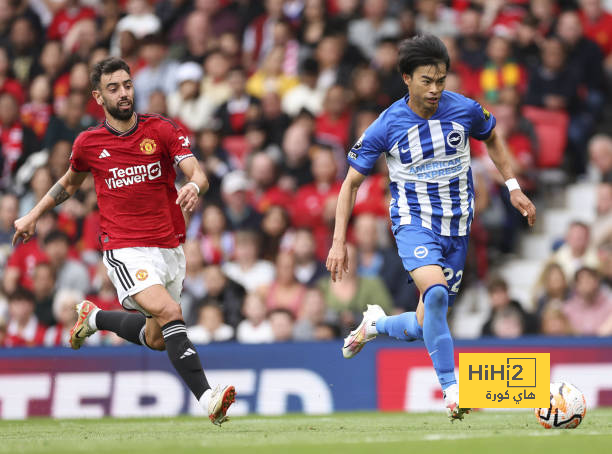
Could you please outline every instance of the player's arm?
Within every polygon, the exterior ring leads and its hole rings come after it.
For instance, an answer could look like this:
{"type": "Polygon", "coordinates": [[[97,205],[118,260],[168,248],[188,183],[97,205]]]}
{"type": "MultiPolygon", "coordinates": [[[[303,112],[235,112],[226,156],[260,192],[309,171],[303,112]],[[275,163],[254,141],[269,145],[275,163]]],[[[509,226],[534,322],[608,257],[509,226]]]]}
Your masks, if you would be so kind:
{"type": "Polygon", "coordinates": [[[485,141],[488,153],[494,164],[502,176],[510,193],[510,199],[512,204],[523,216],[527,217],[529,226],[533,226],[536,218],[536,209],[534,205],[526,195],[522,191],[514,175],[512,168],[512,162],[504,142],[496,133],[493,128],[490,135],[485,141]]]}
{"type": "Polygon", "coordinates": [[[188,182],[180,188],[176,202],[184,211],[193,211],[198,201],[199,194],[203,194],[209,189],[209,182],[198,160],[194,157],[190,157],[181,160],[178,164],[184,174],[187,178],[188,182]]]}
{"type": "Polygon", "coordinates": [[[359,187],[366,177],[350,166],[347,175],[341,187],[338,197],[335,219],[335,226],[333,238],[333,243],[328,255],[326,266],[331,274],[332,281],[341,280],[343,271],[348,271],[348,260],[346,244],[346,235],[349,221],[354,205],[357,193],[359,187]]]}
{"type": "Polygon", "coordinates": [[[14,245],[21,236],[25,244],[34,234],[37,221],[43,213],[64,202],[76,192],[83,182],[87,175],[87,172],[76,172],[70,168],[67,172],[60,178],[40,201],[24,216],[13,223],[16,231],[13,237],[12,244],[14,245]]]}

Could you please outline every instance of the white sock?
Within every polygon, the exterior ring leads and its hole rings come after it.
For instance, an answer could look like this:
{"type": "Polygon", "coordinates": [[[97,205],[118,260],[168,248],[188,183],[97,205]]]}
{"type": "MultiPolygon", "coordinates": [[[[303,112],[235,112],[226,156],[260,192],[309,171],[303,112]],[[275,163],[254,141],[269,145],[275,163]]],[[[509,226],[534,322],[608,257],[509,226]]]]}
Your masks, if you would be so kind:
{"type": "Polygon", "coordinates": [[[204,410],[208,415],[208,409],[212,393],[212,389],[208,388],[200,398],[199,401],[200,406],[204,409],[204,410]]]}
{"type": "Polygon", "coordinates": [[[90,328],[91,329],[96,330],[98,329],[96,325],[96,317],[97,313],[101,310],[99,308],[95,308],[97,309],[94,309],[91,315],[89,316],[88,321],[88,325],[90,328]]]}

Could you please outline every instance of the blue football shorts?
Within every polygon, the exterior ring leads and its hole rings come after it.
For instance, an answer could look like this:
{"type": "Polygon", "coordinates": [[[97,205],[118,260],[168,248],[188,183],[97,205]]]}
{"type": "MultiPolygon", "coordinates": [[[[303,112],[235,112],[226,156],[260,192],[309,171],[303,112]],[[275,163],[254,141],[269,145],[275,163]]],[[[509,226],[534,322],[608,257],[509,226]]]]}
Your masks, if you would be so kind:
{"type": "MultiPolygon", "coordinates": [[[[409,272],[425,265],[439,265],[442,269],[447,281],[449,292],[449,307],[453,304],[460,287],[468,248],[468,236],[441,236],[428,229],[419,226],[409,225],[401,225],[393,228],[393,232],[397,243],[399,256],[402,260],[405,269],[409,272]]],[[[407,281],[412,282],[410,275],[407,281]]]]}

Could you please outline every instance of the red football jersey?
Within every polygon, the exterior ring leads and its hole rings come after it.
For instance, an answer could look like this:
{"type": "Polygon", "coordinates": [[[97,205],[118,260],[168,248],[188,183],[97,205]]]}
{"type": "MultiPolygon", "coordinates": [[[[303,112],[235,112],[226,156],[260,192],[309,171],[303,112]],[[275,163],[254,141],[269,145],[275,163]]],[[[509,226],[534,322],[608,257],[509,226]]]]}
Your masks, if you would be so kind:
{"type": "Polygon", "coordinates": [[[184,131],[168,119],[158,115],[139,115],[133,128],[122,133],[114,129],[105,122],[80,134],[74,142],[71,158],[71,168],[77,172],[91,172],[94,178],[100,214],[101,243],[104,250],[128,247],[176,247],[185,238],[185,222],[179,205],[175,203],[177,196],[175,185],[176,172],[173,165],[192,155],[188,138],[184,131]]]}

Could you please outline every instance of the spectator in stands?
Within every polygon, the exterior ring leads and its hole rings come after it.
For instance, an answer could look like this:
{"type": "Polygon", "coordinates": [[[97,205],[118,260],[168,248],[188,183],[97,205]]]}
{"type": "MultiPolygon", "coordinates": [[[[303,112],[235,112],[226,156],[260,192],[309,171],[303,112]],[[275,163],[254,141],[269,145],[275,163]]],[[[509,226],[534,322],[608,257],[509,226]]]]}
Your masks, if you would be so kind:
{"type": "Polygon", "coordinates": [[[415,5],[418,12],[415,22],[416,31],[421,34],[432,34],[440,37],[447,36],[455,36],[458,32],[456,25],[456,21],[455,12],[451,9],[444,6],[440,0],[418,0],[415,5]]]}
{"type": "Polygon", "coordinates": [[[568,227],[565,239],[565,243],[551,256],[550,261],[559,264],[565,273],[566,278],[570,283],[573,279],[575,274],[578,269],[585,266],[593,268],[598,268],[598,262],[595,250],[590,245],[590,227],[585,223],[578,221],[572,221],[568,227]]]}
{"type": "Polygon", "coordinates": [[[458,49],[458,53],[457,58],[451,58],[451,66],[459,62],[466,65],[470,70],[475,71],[479,70],[486,64],[486,57],[487,41],[482,32],[482,12],[477,6],[472,4],[462,12],[460,14],[458,26],[459,28],[459,33],[456,44],[458,49]]]}
{"type": "Polygon", "coordinates": [[[275,309],[268,314],[268,318],[271,328],[273,334],[274,342],[288,342],[293,340],[293,332],[295,319],[290,311],[285,309],[275,309]]]}
{"type": "Polygon", "coordinates": [[[351,89],[354,97],[353,102],[356,111],[371,105],[376,106],[381,111],[388,106],[387,100],[381,93],[381,87],[377,72],[371,67],[363,67],[354,69],[351,84],[351,89]]]}
{"type": "Polygon", "coordinates": [[[254,291],[261,286],[268,285],[273,282],[275,275],[275,269],[273,264],[267,261],[259,259],[259,235],[253,231],[242,230],[235,233],[235,257],[234,261],[226,262],[223,266],[223,271],[227,276],[243,286],[249,292],[254,291]]]}
{"type": "Polygon", "coordinates": [[[541,317],[541,326],[540,333],[547,336],[568,336],[572,334],[570,323],[563,310],[563,306],[561,302],[555,301],[547,305],[542,312],[541,317]]]}
{"type": "MultiPolygon", "coordinates": [[[[35,300],[35,314],[40,323],[46,326],[50,326],[55,324],[56,320],[53,309],[53,302],[56,289],[56,277],[53,269],[48,262],[43,262],[36,265],[34,269],[33,280],[33,286],[32,290],[35,300]]],[[[82,302],[82,299],[77,302],[82,302]]],[[[75,306],[73,305],[73,311],[75,306]]]]}
{"type": "Polygon", "coordinates": [[[243,53],[243,62],[244,66],[248,72],[254,71],[269,53],[273,45],[274,38],[273,33],[275,23],[283,18],[283,8],[284,0],[265,0],[264,4],[265,8],[265,13],[252,20],[245,30],[242,47],[243,53]]]}
{"type": "Polygon", "coordinates": [[[204,261],[198,241],[193,239],[187,239],[183,245],[183,249],[186,261],[186,269],[181,296],[181,308],[186,320],[186,324],[192,324],[196,323],[194,305],[205,297],[207,290],[205,283],[205,276],[204,261]]]}
{"type": "Polygon", "coordinates": [[[88,6],[81,5],[79,0],[68,0],[64,2],[65,6],[55,12],[52,20],[47,29],[47,38],[51,40],[61,40],[66,37],[74,25],[83,19],[95,19],[96,15],[95,10],[88,6]]]}
{"type": "Polygon", "coordinates": [[[349,129],[352,117],[347,100],[347,90],[341,85],[336,84],[329,88],[327,91],[323,105],[323,110],[320,115],[316,117],[316,127],[315,132],[318,140],[332,143],[344,149],[349,145],[349,129]]]}
{"type": "Polygon", "coordinates": [[[525,69],[521,66],[512,58],[511,51],[511,43],[509,38],[500,34],[492,36],[487,45],[487,61],[480,72],[480,92],[484,103],[498,103],[501,89],[508,87],[517,87],[521,93],[525,90],[527,77],[525,69]]]}
{"type": "Polygon", "coordinates": [[[14,234],[14,221],[18,218],[19,206],[20,202],[15,194],[8,192],[0,195],[0,267],[4,268],[8,258],[12,251],[12,238],[14,234]]]}
{"type": "Polygon", "coordinates": [[[261,296],[257,293],[250,293],[245,298],[242,312],[245,318],[244,320],[240,322],[236,330],[236,340],[241,343],[268,343],[273,342],[274,338],[270,323],[266,318],[266,306],[261,296]]]}
{"type": "Polygon", "coordinates": [[[177,46],[175,54],[183,61],[192,61],[200,63],[202,62],[211,44],[211,26],[210,21],[206,13],[198,10],[195,10],[188,14],[184,24],[184,30],[185,44],[177,46]]]}
{"type": "Polygon", "coordinates": [[[220,133],[231,136],[243,134],[247,121],[254,119],[260,114],[260,100],[257,98],[246,93],[246,83],[247,79],[244,69],[238,65],[229,70],[227,77],[227,81],[231,90],[231,94],[225,103],[218,108],[214,116],[221,121],[220,133]]]}
{"type": "Polygon", "coordinates": [[[174,92],[177,86],[176,77],[178,67],[178,63],[173,60],[167,58],[167,45],[165,40],[159,35],[151,35],[144,38],[140,51],[146,65],[134,76],[135,98],[135,110],[138,112],[144,112],[151,93],[156,90],[161,90],[167,96],[174,92]]]}
{"type": "Polygon", "coordinates": [[[609,292],[612,292],[612,232],[609,232],[606,238],[604,238],[598,247],[598,257],[600,264],[600,274],[602,278],[602,282],[604,286],[606,286],[609,292]]]}
{"type": "Polygon", "coordinates": [[[38,64],[37,72],[41,75],[46,75],[52,87],[53,111],[57,114],[62,113],[69,90],[68,76],[65,72],[66,58],[62,48],[61,42],[57,41],[47,41],[42,49],[38,64]]]}
{"type": "Polygon", "coordinates": [[[612,181],[612,139],[609,135],[603,134],[595,134],[590,140],[588,144],[588,149],[591,166],[594,177],[597,181],[612,181]]]}
{"type": "Polygon", "coordinates": [[[65,140],[61,140],[56,142],[54,146],[51,148],[47,165],[51,173],[51,177],[53,181],[57,181],[65,172],[68,168],[69,164],[69,157],[71,152],[72,146],[70,142],[65,140]]]}
{"type": "Polygon", "coordinates": [[[71,288],[80,291],[85,294],[89,292],[90,288],[89,274],[85,266],[79,261],[69,257],[69,252],[70,242],[67,234],[58,230],[54,230],[46,235],[44,241],[44,252],[57,277],[57,288],[71,288]]]}
{"type": "MultiPolygon", "coordinates": [[[[278,184],[278,166],[276,162],[276,151],[266,148],[253,154],[249,157],[250,161],[248,165],[249,178],[252,183],[250,195],[253,205],[258,212],[263,213],[270,205],[279,205],[288,209],[292,203],[292,195],[278,184]]],[[[254,125],[251,127],[262,127],[254,125]]]]}
{"type": "Polygon", "coordinates": [[[214,304],[206,304],[199,309],[198,320],[197,325],[187,328],[188,337],[196,344],[206,344],[212,342],[222,342],[231,340],[234,336],[234,329],[230,326],[224,323],[223,313],[220,307],[214,304]]]}
{"type": "Polygon", "coordinates": [[[275,92],[282,98],[293,88],[297,86],[299,82],[295,76],[283,73],[284,50],[281,46],[276,46],[270,50],[265,59],[256,72],[247,80],[246,90],[249,94],[260,99],[269,91],[275,92]]]}
{"type": "Polygon", "coordinates": [[[300,187],[291,205],[291,214],[293,225],[297,227],[303,227],[312,229],[317,247],[317,257],[322,261],[326,256],[331,233],[330,224],[335,216],[334,210],[336,198],[340,190],[341,183],[336,180],[336,165],[332,150],[328,147],[318,145],[312,148],[311,156],[312,162],[311,170],[315,180],[314,182],[300,187]]]}
{"type": "Polygon", "coordinates": [[[25,95],[21,84],[13,76],[13,72],[10,63],[8,51],[6,48],[0,45],[0,94],[7,93],[12,94],[20,105],[25,99],[25,95]]]}
{"type": "Polygon", "coordinates": [[[95,125],[95,120],[85,113],[88,96],[78,91],[72,91],[68,96],[63,115],[59,116],[53,116],[50,120],[46,133],[44,141],[45,148],[50,149],[54,147],[57,142],[62,140],[73,143],[79,133],[95,125]]]}
{"type": "Polygon", "coordinates": [[[276,259],[276,267],[275,278],[270,285],[264,286],[258,290],[261,294],[266,304],[267,310],[284,309],[290,311],[295,319],[300,314],[306,291],[306,287],[295,279],[295,259],[292,252],[286,251],[280,251],[276,259]]]}
{"type": "Polygon", "coordinates": [[[376,53],[372,62],[378,73],[378,77],[380,82],[380,90],[386,97],[384,104],[386,107],[396,100],[402,97],[406,94],[406,86],[401,78],[397,75],[398,50],[397,49],[397,39],[393,38],[384,38],[379,41],[376,49],[376,53]]]}
{"type": "Polygon", "coordinates": [[[123,16],[118,22],[115,28],[115,32],[111,42],[111,53],[117,55],[118,38],[121,33],[126,31],[132,33],[137,40],[142,40],[145,44],[149,36],[155,35],[161,32],[161,21],[153,12],[151,4],[146,0],[128,0],[126,4],[127,15],[123,16]]]}
{"type": "Polygon", "coordinates": [[[357,216],[354,222],[354,234],[359,257],[358,264],[358,275],[362,277],[380,277],[391,294],[394,307],[404,310],[415,310],[418,303],[418,297],[413,286],[409,286],[401,261],[395,249],[381,247],[379,239],[382,232],[386,233],[387,226],[386,221],[378,219],[370,213],[357,216]]]}
{"type": "Polygon", "coordinates": [[[591,227],[591,240],[593,245],[599,245],[612,231],[612,181],[608,182],[602,182],[597,186],[596,211],[597,216],[591,227]]]}
{"type": "Polygon", "coordinates": [[[326,0],[306,0],[304,3],[304,7],[298,31],[298,38],[301,45],[305,47],[311,52],[324,35],[326,24],[326,0]]]}
{"type": "Polygon", "coordinates": [[[565,301],[569,295],[569,287],[563,270],[560,265],[554,262],[551,262],[546,265],[541,274],[536,287],[536,293],[535,312],[537,316],[543,317],[542,314],[546,307],[550,305],[565,301]]]}
{"type": "Polygon", "coordinates": [[[377,304],[382,307],[385,313],[391,313],[393,305],[391,297],[382,280],[376,276],[370,277],[360,277],[357,272],[358,260],[356,247],[350,243],[347,247],[348,269],[343,276],[342,281],[334,282],[328,277],[324,277],[319,281],[318,286],[322,291],[328,307],[339,314],[340,326],[343,336],[347,333],[360,321],[362,312],[366,309],[366,304],[377,304]]]}
{"type": "Polygon", "coordinates": [[[217,49],[212,49],[206,56],[204,60],[204,76],[201,82],[201,91],[215,109],[228,100],[233,95],[233,88],[227,79],[229,71],[231,67],[229,60],[221,50],[217,49]]]}
{"type": "Polygon", "coordinates": [[[34,132],[21,121],[19,117],[19,107],[16,99],[9,93],[0,94],[0,187],[5,188],[10,187],[13,177],[17,171],[30,155],[40,149],[39,143],[34,132]]]}
{"type": "Polygon", "coordinates": [[[259,228],[261,221],[261,216],[247,203],[247,191],[249,188],[249,182],[244,172],[239,170],[235,170],[225,175],[222,180],[221,189],[222,197],[224,204],[224,210],[228,223],[229,229],[233,231],[244,229],[250,229],[255,230],[259,228]]]}
{"type": "Polygon", "coordinates": [[[292,125],[287,128],[284,134],[282,145],[283,157],[280,169],[282,175],[280,184],[294,192],[300,187],[313,181],[311,169],[311,163],[308,152],[311,145],[311,139],[310,132],[307,127],[303,123],[295,121],[292,125]]]}
{"type": "Polygon", "coordinates": [[[218,206],[211,204],[204,208],[201,219],[201,228],[198,234],[197,238],[202,256],[205,263],[210,264],[220,264],[230,259],[234,251],[234,237],[226,228],[227,223],[222,209],[218,206]]]}
{"type": "MultiPolygon", "coordinates": [[[[294,328],[294,336],[295,340],[306,341],[317,339],[317,327],[326,324],[335,324],[336,320],[336,315],[327,308],[323,295],[318,288],[310,288],[306,292],[301,310],[294,328]]],[[[334,337],[339,337],[339,333],[334,337]]]]}
{"type": "Polygon", "coordinates": [[[395,37],[399,35],[400,29],[397,18],[387,16],[388,8],[388,4],[387,0],[364,0],[362,11],[363,15],[361,18],[351,21],[349,26],[348,35],[350,42],[358,47],[363,54],[370,60],[374,57],[378,40],[389,37],[395,37]]]}
{"type": "Polygon", "coordinates": [[[612,14],[605,10],[601,0],[580,0],[580,17],[585,37],[597,43],[600,47],[605,59],[605,67],[608,72],[612,72],[612,14]]]}
{"type": "Polygon", "coordinates": [[[5,341],[5,345],[9,347],[18,347],[25,346],[30,347],[43,345],[45,331],[45,327],[39,322],[34,314],[35,305],[32,293],[24,289],[17,289],[8,297],[9,309],[9,319],[5,341]]]}
{"type": "Polygon", "coordinates": [[[53,184],[53,181],[51,173],[48,167],[43,166],[34,170],[29,183],[29,190],[22,196],[19,207],[19,217],[21,217],[28,213],[38,202],[41,198],[45,196],[53,184]]]}
{"type": "Polygon", "coordinates": [[[40,37],[30,17],[23,15],[15,18],[12,23],[9,38],[9,43],[10,60],[15,77],[23,86],[27,86],[33,75],[38,57],[40,45],[39,41],[40,37]]]}
{"type": "MultiPolygon", "coordinates": [[[[58,321],[54,326],[47,328],[44,338],[44,345],[48,347],[70,347],[70,331],[77,319],[78,315],[74,309],[75,306],[83,301],[84,295],[78,291],[70,289],[59,289],[52,301],[53,318],[58,321]]],[[[87,342],[89,345],[94,344],[99,340],[100,334],[95,332],[93,339],[88,338],[87,342]]]]}
{"type": "Polygon", "coordinates": [[[293,249],[295,260],[295,271],[296,279],[301,283],[309,287],[315,284],[321,278],[327,274],[324,264],[316,258],[316,246],[313,233],[309,228],[300,228],[295,231],[293,242],[293,249]]]}
{"type": "Polygon", "coordinates": [[[319,92],[323,93],[327,93],[328,89],[333,85],[345,81],[350,75],[350,69],[345,66],[342,62],[343,52],[343,44],[342,37],[337,34],[327,33],[319,42],[316,48],[314,56],[318,64],[319,69],[316,87],[319,92]]]}
{"type": "Polygon", "coordinates": [[[612,316],[612,296],[602,287],[600,276],[595,269],[588,267],[580,267],[576,273],[575,278],[575,293],[564,305],[564,312],[569,321],[574,333],[580,335],[601,335],[600,328],[605,324],[609,324],[612,316]]]}
{"type": "Polygon", "coordinates": [[[201,66],[194,62],[187,62],[182,64],[177,68],[176,79],[178,86],[178,90],[170,94],[167,99],[168,109],[168,114],[172,117],[176,117],[193,132],[200,131],[205,125],[211,121],[215,107],[208,97],[203,94],[200,90],[200,86],[203,76],[203,72],[201,66]]]}
{"type": "Polygon", "coordinates": [[[52,113],[52,107],[50,103],[50,99],[51,91],[50,82],[46,75],[39,75],[35,77],[30,86],[29,96],[30,102],[22,105],[20,109],[21,120],[24,125],[32,129],[40,142],[43,139],[52,113]]]}
{"type": "Polygon", "coordinates": [[[3,276],[3,289],[6,295],[15,291],[20,286],[28,290],[32,290],[34,267],[40,263],[48,260],[44,252],[44,238],[56,227],[57,215],[54,211],[48,211],[42,215],[37,224],[36,237],[26,243],[19,243],[13,250],[8,260],[3,276]]]}
{"type": "Polygon", "coordinates": [[[221,182],[224,176],[232,170],[233,166],[233,162],[228,153],[222,145],[219,131],[220,122],[215,119],[206,124],[196,136],[195,147],[192,149],[196,157],[203,163],[206,170],[210,186],[206,194],[206,200],[212,203],[221,204],[221,182]]]}
{"type": "Polygon", "coordinates": [[[502,335],[505,337],[517,337],[523,334],[534,334],[538,332],[538,323],[536,318],[525,311],[519,302],[510,298],[507,281],[500,277],[493,276],[489,281],[487,288],[489,297],[490,313],[489,319],[483,325],[481,335],[485,336],[502,335]]]}
{"type": "Polygon", "coordinates": [[[284,132],[291,122],[291,121],[288,115],[282,111],[280,96],[274,92],[267,92],[262,98],[261,102],[263,118],[262,118],[266,133],[267,138],[270,145],[275,147],[280,156],[280,150],[277,149],[282,143],[284,132]]]}
{"type": "Polygon", "coordinates": [[[100,41],[98,25],[95,19],[91,18],[86,18],[78,21],[70,30],[63,40],[63,46],[66,52],[67,53],[81,59],[87,60],[100,41]]]}
{"type": "Polygon", "coordinates": [[[289,214],[285,208],[279,205],[272,205],[264,211],[261,225],[262,235],[262,249],[263,253],[262,257],[266,260],[272,261],[276,260],[280,251],[287,251],[293,235],[291,230],[289,230],[290,226],[289,214]]]}
{"type": "Polygon", "coordinates": [[[517,59],[524,67],[529,68],[537,66],[539,59],[539,50],[538,43],[540,39],[538,32],[538,20],[532,15],[527,13],[517,25],[516,32],[516,36],[514,42],[514,50],[513,52],[517,59]]]}
{"type": "MultiPolygon", "coordinates": [[[[282,99],[282,108],[285,113],[293,117],[297,115],[303,108],[315,115],[319,114],[322,108],[323,100],[323,92],[317,86],[318,72],[318,64],[316,60],[312,58],[307,58],[302,62],[299,73],[299,84],[288,91],[282,99]]],[[[312,0],[319,3],[322,0],[312,0]]]]}

